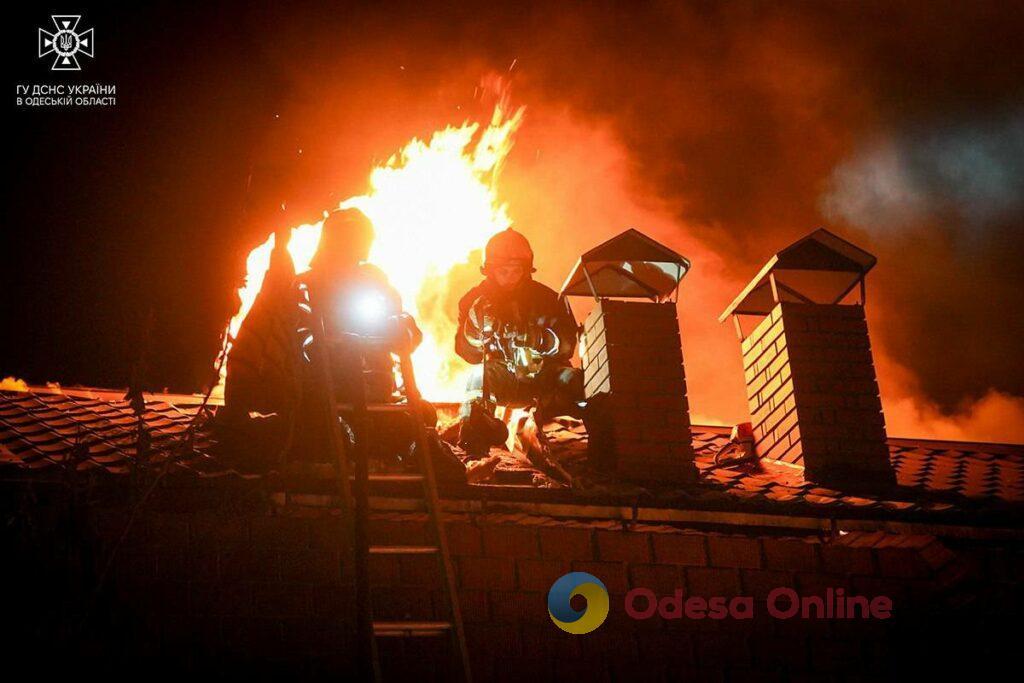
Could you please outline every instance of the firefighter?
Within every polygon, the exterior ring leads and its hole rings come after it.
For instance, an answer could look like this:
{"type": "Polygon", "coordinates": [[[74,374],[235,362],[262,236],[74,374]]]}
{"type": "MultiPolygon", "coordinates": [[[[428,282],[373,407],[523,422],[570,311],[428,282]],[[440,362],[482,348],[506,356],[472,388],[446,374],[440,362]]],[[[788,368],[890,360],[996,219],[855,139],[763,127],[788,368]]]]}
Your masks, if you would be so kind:
{"type": "Polygon", "coordinates": [[[459,303],[459,319],[454,349],[466,361],[475,365],[460,412],[462,423],[462,443],[472,451],[481,451],[504,440],[505,430],[489,420],[491,403],[536,407],[535,421],[540,424],[557,415],[578,415],[582,391],[582,373],[569,363],[576,346],[577,326],[570,308],[553,290],[533,279],[533,252],[527,238],[510,228],[493,236],[486,245],[482,273],[486,278],[463,296],[459,303]],[[485,385],[489,396],[482,396],[485,385]],[[483,410],[485,419],[477,416],[483,410]]]}
{"type": "MultiPolygon", "coordinates": [[[[332,366],[335,370],[334,383],[338,402],[351,404],[361,368],[366,390],[366,400],[370,402],[390,402],[395,390],[392,353],[410,353],[422,341],[422,335],[412,317],[402,311],[400,296],[379,268],[367,262],[374,237],[373,226],[367,217],[356,208],[333,211],[324,222],[320,244],[305,277],[305,292],[314,308],[322,312],[325,332],[330,339],[351,339],[353,344],[332,345],[332,366]],[[360,343],[370,339],[372,344],[360,343]]],[[[314,329],[306,335],[305,347],[317,343],[314,329]]]]}
{"type": "MultiPolygon", "coordinates": [[[[307,332],[305,345],[315,369],[321,352],[330,353],[336,402],[344,404],[356,402],[361,381],[365,399],[368,403],[388,403],[397,400],[393,354],[409,354],[420,344],[422,335],[413,318],[402,310],[400,294],[390,285],[384,272],[367,261],[374,236],[372,224],[363,213],[355,209],[333,211],[324,223],[320,244],[301,287],[313,309],[321,312],[326,337],[351,343],[332,344],[320,352],[312,347],[319,343],[315,320],[307,332]]],[[[416,437],[406,419],[385,414],[373,416],[373,438],[367,444],[368,452],[387,461],[397,452],[402,460],[416,437]]],[[[438,479],[465,481],[465,467],[432,432],[429,442],[438,479]]],[[[428,402],[422,401],[422,419],[431,429],[437,424],[436,411],[428,402]]],[[[319,381],[314,371],[311,382],[319,381]]]]}

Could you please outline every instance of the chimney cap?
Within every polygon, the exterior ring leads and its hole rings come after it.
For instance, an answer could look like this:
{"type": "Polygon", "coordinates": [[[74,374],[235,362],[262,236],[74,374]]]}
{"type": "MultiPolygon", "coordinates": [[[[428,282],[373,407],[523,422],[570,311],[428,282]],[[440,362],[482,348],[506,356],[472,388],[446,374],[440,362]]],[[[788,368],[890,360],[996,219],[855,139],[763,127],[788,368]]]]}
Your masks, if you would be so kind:
{"type": "Polygon", "coordinates": [[[583,254],[577,261],[562,287],[560,296],[591,296],[595,298],[639,298],[664,300],[677,291],[680,282],[689,270],[691,265],[688,259],[635,229],[630,228],[583,254]]]}
{"type": "Polygon", "coordinates": [[[843,300],[874,266],[877,261],[875,256],[824,229],[818,229],[782,250],[772,257],[718,318],[721,323],[730,315],[768,315],[779,301],[834,304],[843,300]]]}

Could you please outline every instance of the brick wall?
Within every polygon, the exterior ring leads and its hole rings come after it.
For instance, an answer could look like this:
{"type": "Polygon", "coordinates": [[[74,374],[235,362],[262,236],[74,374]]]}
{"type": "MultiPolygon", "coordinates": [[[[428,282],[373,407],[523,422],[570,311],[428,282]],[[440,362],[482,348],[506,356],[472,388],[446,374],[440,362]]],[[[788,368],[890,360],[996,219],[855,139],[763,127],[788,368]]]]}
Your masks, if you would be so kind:
{"type": "MultiPolygon", "coordinates": [[[[447,522],[473,664],[478,680],[637,680],[805,678],[861,677],[878,680],[906,663],[920,669],[919,658],[946,638],[975,634],[989,646],[996,642],[984,628],[1003,610],[1020,610],[1022,548],[1004,543],[963,547],[929,536],[857,532],[833,538],[768,536],[755,530],[727,533],[646,524],[625,529],[617,522],[576,522],[526,515],[486,514],[453,517],[447,522]],[[772,620],[760,608],[754,620],[632,620],[623,609],[624,596],[631,588],[646,587],[663,596],[680,587],[686,596],[752,596],[759,599],[780,585],[811,595],[832,588],[893,598],[895,616],[889,621],[838,621],[772,620]],[[557,630],[548,617],[545,598],[553,580],[571,570],[590,572],[603,581],[610,592],[611,611],[605,624],[591,634],[576,636],[557,630]],[[937,615],[955,625],[932,633],[937,615]]],[[[340,517],[323,512],[285,511],[279,514],[215,512],[142,514],[117,554],[109,586],[88,630],[98,644],[85,650],[107,664],[126,661],[205,675],[343,676],[350,673],[352,593],[350,564],[341,539],[340,517]]],[[[439,584],[431,558],[373,557],[374,607],[379,618],[438,618],[439,584]]],[[[448,651],[444,641],[381,639],[382,661],[389,680],[445,680],[448,651]]],[[[371,521],[375,543],[418,543],[425,534],[425,517],[414,514],[381,514],[371,521]]],[[[97,563],[123,529],[124,510],[110,510],[95,519],[97,563]]]]}
{"type": "Polygon", "coordinates": [[[619,477],[640,481],[686,482],[695,480],[687,393],[676,307],[673,303],[660,304],[601,300],[585,321],[585,349],[583,364],[586,398],[607,393],[607,434],[600,446],[614,452],[614,468],[619,477]]]}
{"type": "Polygon", "coordinates": [[[784,303],[778,304],[742,343],[742,349],[748,399],[757,451],[761,456],[804,466],[809,479],[842,487],[870,484],[894,484],[895,478],[889,459],[884,421],[863,306],[784,303]]]}

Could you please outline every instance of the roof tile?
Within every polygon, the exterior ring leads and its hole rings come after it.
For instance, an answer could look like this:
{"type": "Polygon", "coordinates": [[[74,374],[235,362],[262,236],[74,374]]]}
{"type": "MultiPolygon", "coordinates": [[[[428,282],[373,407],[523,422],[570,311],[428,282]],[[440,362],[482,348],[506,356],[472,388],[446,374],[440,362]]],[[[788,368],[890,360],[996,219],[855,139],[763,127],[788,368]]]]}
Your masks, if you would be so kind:
{"type": "MultiPolygon", "coordinates": [[[[887,495],[851,494],[815,485],[803,479],[803,469],[769,461],[732,467],[714,465],[714,454],[728,442],[728,428],[695,426],[691,431],[702,483],[688,493],[689,504],[800,508],[802,512],[843,507],[892,515],[919,512],[941,513],[960,512],[982,505],[1024,505],[1024,446],[954,443],[890,439],[890,454],[901,490],[887,495]]],[[[123,475],[131,470],[130,463],[135,456],[139,419],[126,401],[29,392],[0,392],[0,466],[33,472],[62,467],[77,442],[87,441],[89,457],[77,465],[78,470],[123,475]]],[[[159,464],[170,458],[200,407],[161,400],[148,402],[140,419],[150,434],[150,464],[159,464]]],[[[202,479],[256,477],[242,474],[209,455],[216,439],[201,426],[196,431],[191,454],[176,461],[175,469],[202,479]]],[[[566,421],[546,429],[554,450],[564,449],[566,466],[583,466],[587,434],[576,421],[566,421]]],[[[498,482],[527,483],[538,473],[523,462],[505,454],[497,475],[498,482]]],[[[615,483],[602,482],[614,493],[615,483]]]]}

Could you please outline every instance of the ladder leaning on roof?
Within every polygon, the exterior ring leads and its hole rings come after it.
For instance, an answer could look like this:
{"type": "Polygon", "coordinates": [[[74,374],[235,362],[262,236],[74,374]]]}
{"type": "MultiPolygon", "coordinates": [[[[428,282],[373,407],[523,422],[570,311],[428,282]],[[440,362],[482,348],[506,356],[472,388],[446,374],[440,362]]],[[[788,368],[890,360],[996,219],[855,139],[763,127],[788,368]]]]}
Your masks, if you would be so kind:
{"type": "MultiPolygon", "coordinates": [[[[324,343],[316,344],[321,375],[324,409],[330,425],[328,443],[338,466],[340,489],[354,561],[358,671],[360,680],[381,681],[381,676],[376,637],[450,637],[457,674],[467,683],[472,679],[453,567],[440,510],[436,479],[430,453],[430,436],[421,416],[422,398],[417,387],[409,352],[398,354],[405,398],[401,403],[367,403],[365,383],[359,381],[353,389],[354,399],[352,405],[338,405],[336,398],[331,351],[340,344],[359,350],[381,348],[382,339],[352,335],[333,338],[327,336],[323,318],[314,307],[315,332],[324,343]],[[374,621],[370,599],[369,557],[371,555],[436,555],[442,579],[443,608],[449,615],[448,621],[374,621]],[[423,498],[434,537],[434,544],[403,546],[371,545],[369,537],[369,516],[368,489],[370,482],[418,482],[422,485],[423,498]],[[371,435],[370,413],[389,412],[405,415],[414,425],[419,473],[414,474],[370,474],[366,444],[371,435]],[[350,471],[348,443],[342,432],[340,417],[348,412],[355,435],[352,457],[355,471],[350,471]]],[[[360,366],[354,376],[363,375],[360,366]]]]}

